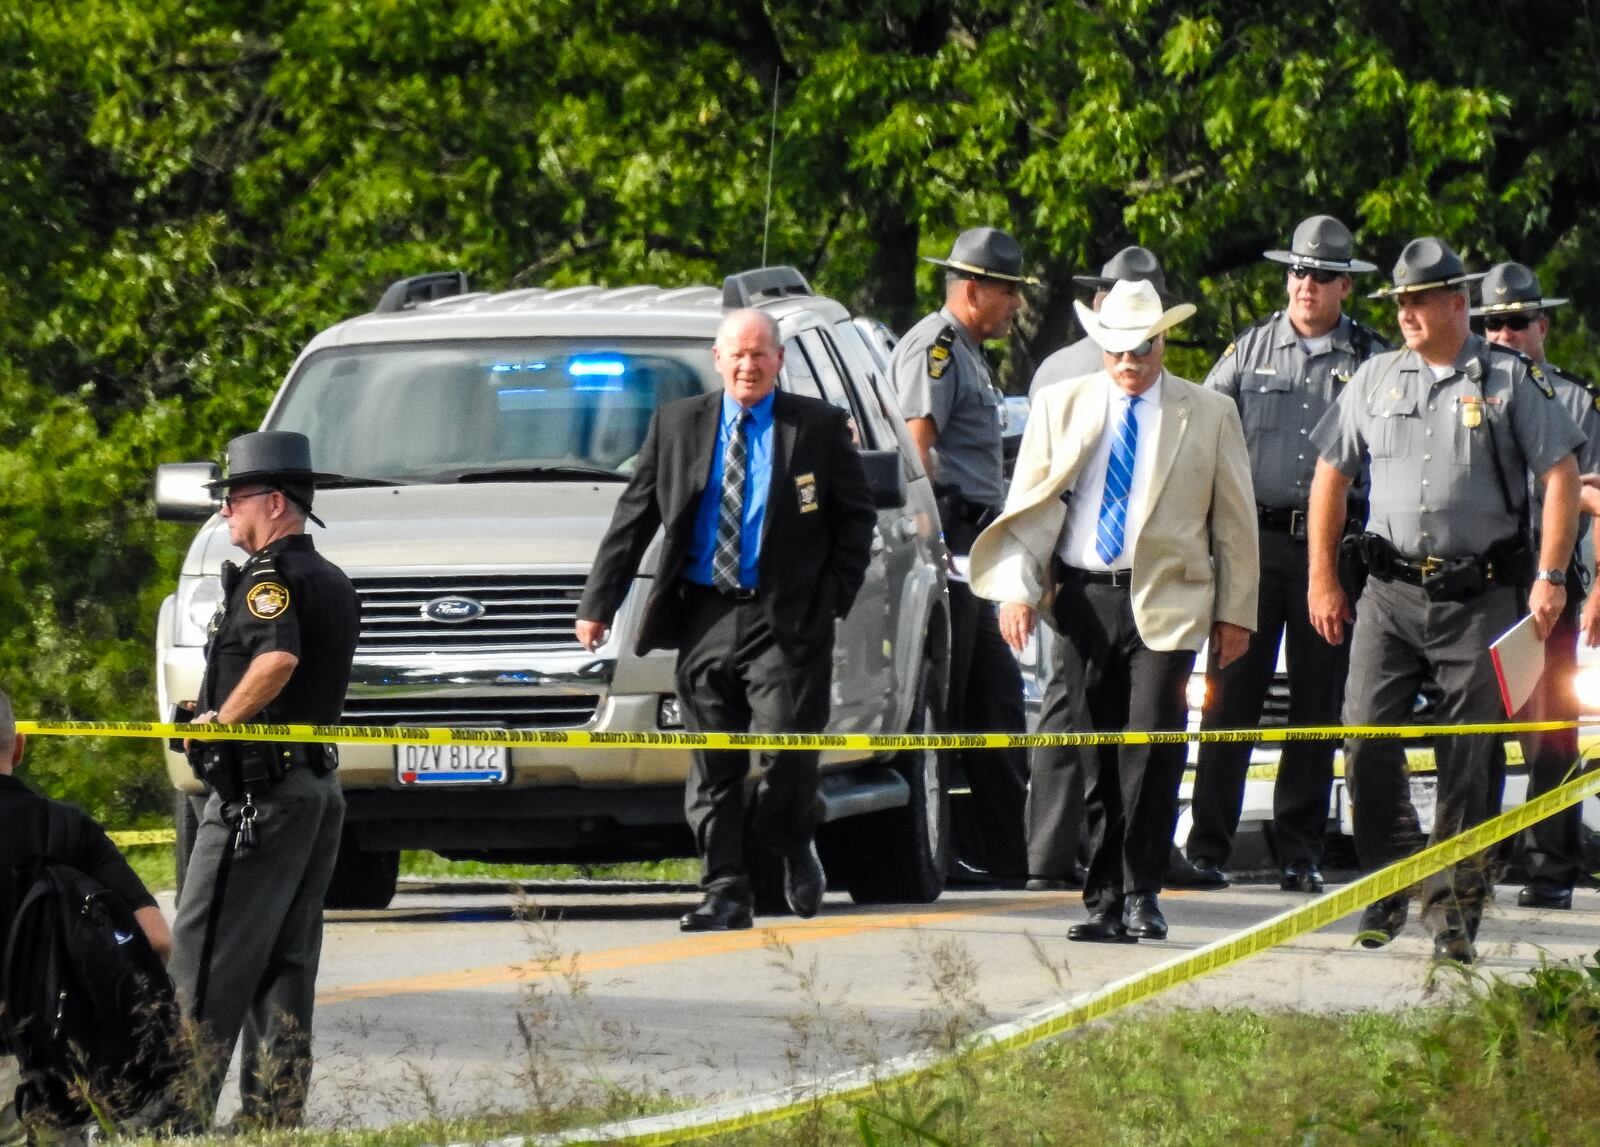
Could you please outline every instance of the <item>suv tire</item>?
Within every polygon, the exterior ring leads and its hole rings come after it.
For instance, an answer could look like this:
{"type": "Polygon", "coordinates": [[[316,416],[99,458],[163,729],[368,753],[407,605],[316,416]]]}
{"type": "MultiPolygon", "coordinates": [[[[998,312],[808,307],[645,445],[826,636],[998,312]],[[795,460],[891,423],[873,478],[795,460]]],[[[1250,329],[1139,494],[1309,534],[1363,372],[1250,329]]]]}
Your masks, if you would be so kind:
{"type": "Polygon", "coordinates": [[[324,899],[324,907],[330,909],[380,909],[388,907],[396,892],[399,861],[399,851],[362,851],[348,834],[341,839],[333,876],[324,899]]]}
{"type": "MultiPolygon", "coordinates": [[[[848,819],[839,824],[839,866],[853,901],[859,904],[892,903],[926,903],[934,901],[943,893],[950,852],[951,816],[944,755],[932,749],[910,749],[897,754],[892,763],[911,788],[908,805],[848,819]]],[[[938,729],[942,715],[929,683],[937,678],[934,668],[925,658],[919,676],[913,711],[907,733],[921,733],[938,729]]]]}

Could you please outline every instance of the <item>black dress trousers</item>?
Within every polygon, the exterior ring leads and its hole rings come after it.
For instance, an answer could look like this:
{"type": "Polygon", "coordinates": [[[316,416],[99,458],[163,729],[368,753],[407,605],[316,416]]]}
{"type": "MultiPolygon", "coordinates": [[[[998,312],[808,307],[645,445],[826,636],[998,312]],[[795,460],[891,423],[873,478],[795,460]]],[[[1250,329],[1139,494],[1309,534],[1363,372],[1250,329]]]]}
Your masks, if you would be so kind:
{"type": "MultiPolygon", "coordinates": [[[[683,581],[684,630],[675,674],[686,727],[695,732],[824,732],[829,713],[831,658],[826,651],[803,665],[790,659],[777,642],[760,600],[736,600],[710,588],[683,581]]],[[[751,899],[745,855],[747,828],[755,842],[784,857],[808,847],[822,812],[818,795],[818,753],[812,750],[762,751],[758,754],[759,778],[747,810],[744,789],[752,758],[749,750],[695,750],[685,793],[685,812],[703,862],[702,886],[705,891],[749,904],[751,899]]]]}
{"type": "MultiPolygon", "coordinates": [[[[1190,650],[1156,651],[1144,644],[1135,625],[1129,587],[1080,582],[1065,570],[1053,605],[1061,641],[1051,690],[1063,701],[1049,710],[1062,727],[1040,728],[1040,732],[1183,730],[1187,717],[1186,686],[1197,654],[1190,650]]],[[[1034,759],[1036,786],[1042,773],[1050,774],[1045,783],[1069,791],[1080,786],[1085,797],[1091,860],[1083,896],[1088,910],[1117,913],[1126,894],[1160,891],[1179,810],[1178,792],[1185,763],[1184,745],[1167,745],[1133,745],[1039,750],[1034,759]]]]}

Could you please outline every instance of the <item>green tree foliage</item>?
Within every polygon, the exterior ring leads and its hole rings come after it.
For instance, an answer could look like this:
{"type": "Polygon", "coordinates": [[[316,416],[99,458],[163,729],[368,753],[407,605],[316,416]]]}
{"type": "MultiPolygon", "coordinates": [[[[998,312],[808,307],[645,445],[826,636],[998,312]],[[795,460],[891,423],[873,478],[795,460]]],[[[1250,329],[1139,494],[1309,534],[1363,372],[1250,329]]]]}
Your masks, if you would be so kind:
{"type": "MultiPolygon", "coordinates": [[[[1596,27],[1587,4],[1401,0],[1105,0],[1099,3],[979,0],[590,0],[52,0],[0,10],[0,510],[5,524],[0,675],[24,715],[133,718],[151,713],[153,624],[190,531],[151,521],[148,480],[155,462],[217,456],[228,438],[256,424],[299,347],[317,329],[368,307],[394,277],[458,266],[483,286],[706,282],[766,258],[799,266],[821,287],[903,328],[937,299],[938,272],[918,256],[943,253],[960,228],[988,222],[1013,229],[1044,279],[1004,355],[1003,377],[1018,390],[1038,359],[1071,337],[1071,278],[1133,241],[1162,253],[1180,294],[1202,304],[1174,365],[1198,377],[1234,328],[1282,301],[1281,268],[1260,260],[1304,215],[1328,210],[1353,225],[1361,251],[1386,268],[1409,236],[1439,232],[1479,266],[1511,256],[1533,264],[1578,305],[1557,315],[1552,357],[1584,372],[1600,368],[1590,336],[1600,285],[1594,189],[1600,183],[1596,27]]],[[[34,746],[38,770],[55,786],[114,816],[159,806],[161,784],[148,743],[53,742],[34,746]]]]}

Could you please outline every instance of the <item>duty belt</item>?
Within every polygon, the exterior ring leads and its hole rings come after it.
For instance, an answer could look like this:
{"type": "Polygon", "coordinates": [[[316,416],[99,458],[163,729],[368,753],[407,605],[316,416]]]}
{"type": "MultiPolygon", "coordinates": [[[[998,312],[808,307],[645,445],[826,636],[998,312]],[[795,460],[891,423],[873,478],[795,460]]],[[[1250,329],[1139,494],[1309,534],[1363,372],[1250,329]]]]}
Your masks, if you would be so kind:
{"type": "MultiPolygon", "coordinates": [[[[1300,508],[1271,508],[1257,504],[1257,517],[1259,526],[1263,529],[1290,534],[1292,538],[1304,540],[1307,536],[1308,511],[1300,508]]],[[[1364,528],[1368,507],[1365,501],[1348,501],[1345,522],[1345,533],[1358,532],[1364,528]]]]}
{"type": "Polygon", "coordinates": [[[1365,533],[1361,540],[1370,575],[1380,580],[1397,581],[1422,588],[1432,600],[1460,602],[1497,586],[1515,586],[1521,557],[1526,555],[1519,547],[1499,545],[1483,556],[1442,557],[1429,555],[1413,559],[1403,555],[1378,534],[1365,533]]]}

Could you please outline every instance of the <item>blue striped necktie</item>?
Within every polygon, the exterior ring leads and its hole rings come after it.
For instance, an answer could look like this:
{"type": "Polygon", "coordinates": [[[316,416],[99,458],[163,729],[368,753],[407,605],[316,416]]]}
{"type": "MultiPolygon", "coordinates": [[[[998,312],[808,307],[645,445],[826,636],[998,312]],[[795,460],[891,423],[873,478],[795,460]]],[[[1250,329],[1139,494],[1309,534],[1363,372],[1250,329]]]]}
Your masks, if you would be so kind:
{"type": "Polygon", "coordinates": [[[1127,396],[1125,412],[1111,450],[1097,526],[1095,544],[1096,554],[1109,566],[1123,551],[1129,499],[1133,478],[1138,432],[1135,406],[1140,400],[1139,396],[1127,396]]]}

